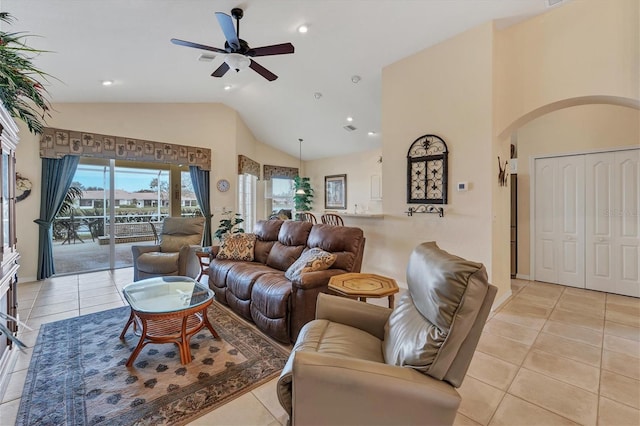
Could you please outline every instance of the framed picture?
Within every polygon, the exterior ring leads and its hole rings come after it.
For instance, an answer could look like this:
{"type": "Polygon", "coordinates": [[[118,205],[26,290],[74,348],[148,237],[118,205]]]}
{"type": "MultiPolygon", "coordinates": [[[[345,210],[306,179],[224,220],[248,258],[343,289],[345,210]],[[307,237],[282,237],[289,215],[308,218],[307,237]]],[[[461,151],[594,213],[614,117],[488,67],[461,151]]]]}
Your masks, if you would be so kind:
{"type": "Polygon", "coordinates": [[[342,174],[338,175],[325,176],[325,209],[347,209],[347,174],[342,174]]]}

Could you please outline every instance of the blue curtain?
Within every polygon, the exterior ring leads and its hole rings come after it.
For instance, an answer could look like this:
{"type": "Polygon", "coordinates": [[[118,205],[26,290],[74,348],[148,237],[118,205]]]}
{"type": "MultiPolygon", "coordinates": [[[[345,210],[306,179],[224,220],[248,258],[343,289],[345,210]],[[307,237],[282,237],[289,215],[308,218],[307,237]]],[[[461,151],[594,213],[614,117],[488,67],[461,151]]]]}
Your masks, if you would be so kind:
{"type": "Polygon", "coordinates": [[[68,155],[60,159],[56,159],[42,158],[42,186],[41,195],[40,218],[34,221],[39,225],[39,240],[37,280],[45,279],[55,274],[55,270],[53,258],[53,245],[52,241],[53,237],[52,226],[54,218],[62,205],[66,194],[72,182],[80,157],[68,155]]]}
{"type": "Polygon", "coordinates": [[[212,217],[210,205],[210,172],[207,170],[203,170],[196,166],[189,166],[190,175],[197,200],[201,209],[202,213],[205,218],[204,231],[204,235],[202,245],[206,247],[212,245],[211,228],[211,219],[212,217]]]}

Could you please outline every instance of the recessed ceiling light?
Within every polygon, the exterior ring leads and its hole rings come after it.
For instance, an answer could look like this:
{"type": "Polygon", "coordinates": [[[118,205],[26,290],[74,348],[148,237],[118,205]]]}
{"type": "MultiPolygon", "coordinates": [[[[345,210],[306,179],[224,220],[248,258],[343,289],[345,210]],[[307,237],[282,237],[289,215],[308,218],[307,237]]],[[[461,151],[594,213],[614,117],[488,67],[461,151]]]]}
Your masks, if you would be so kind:
{"type": "Polygon", "coordinates": [[[353,117],[349,116],[345,119],[349,122],[352,122],[353,121],[353,117]]]}
{"type": "Polygon", "coordinates": [[[377,133],[373,131],[369,131],[368,134],[370,136],[375,136],[376,134],[377,133]]]}
{"type": "Polygon", "coordinates": [[[232,86],[230,85],[225,85],[224,88],[225,91],[228,91],[232,89],[232,86]]]}
{"type": "Polygon", "coordinates": [[[114,84],[114,81],[110,80],[104,80],[100,83],[104,86],[110,86],[114,84]]]}
{"type": "Polygon", "coordinates": [[[302,34],[307,33],[308,31],[308,26],[303,24],[299,26],[297,31],[302,34]]]}
{"type": "Polygon", "coordinates": [[[357,75],[353,75],[351,78],[351,81],[355,84],[357,84],[359,81],[360,83],[361,77],[357,75]]]}
{"type": "Polygon", "coordinates": [[[316,100],[318,100],[323,96],[321,92],[315,92],[314,95],[313,95],[316,100]]]}

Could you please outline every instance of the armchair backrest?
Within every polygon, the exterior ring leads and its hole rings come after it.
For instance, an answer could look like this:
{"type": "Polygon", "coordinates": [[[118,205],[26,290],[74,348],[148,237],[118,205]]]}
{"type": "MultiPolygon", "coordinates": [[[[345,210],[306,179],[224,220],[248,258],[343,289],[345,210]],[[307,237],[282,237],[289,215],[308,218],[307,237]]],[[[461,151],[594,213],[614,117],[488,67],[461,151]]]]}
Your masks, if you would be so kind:
{"type": "Polygon", "coordinates": [[[456,387],[460,386],[468,368],[497,291],[496,287],[489,284],[486,271],[482,264],[469,261],[441,250],[434,241],[420,245],[412,252],[407,269],[407,283],[409,290],[400,300],[391,315],[385,331],[384,352],[386,363],[411,367],[437,379],[446,381],[456,387]]]}
{"type": "Polygon", "coordinates": [[[191,217],[187,218],[177,217],[166,217],[163,222],[162,231],[160,237],[161,252],[178,252],[183,245],[200,245],[202,241],[202,237],[204,228],[204,217],[191,217]]]}

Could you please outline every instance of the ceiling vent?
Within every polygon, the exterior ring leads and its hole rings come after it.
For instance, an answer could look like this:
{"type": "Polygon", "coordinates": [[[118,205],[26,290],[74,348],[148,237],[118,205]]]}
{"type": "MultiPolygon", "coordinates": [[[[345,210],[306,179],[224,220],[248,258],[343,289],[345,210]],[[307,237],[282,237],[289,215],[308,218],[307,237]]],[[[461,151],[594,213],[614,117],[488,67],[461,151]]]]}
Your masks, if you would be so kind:
{"type": "Polygon", "coordinates": [[[344,126],[344,129],[349,132],[355,131],[357,128],[355,126],[351,125],[348,125],[344,126]]]}
{"type": "Polygon", "coordinates": [[[563,2],[565,0],[547,0],[548,7],[552,7],[557,5],[563,2]]]}
{"type": "Polygon", "coordinates": [[[210,62],[214,60],[216,56],[217,55],[209,54],[202,54],[198,56],[198,61],[205,62],[210,62]]]}

